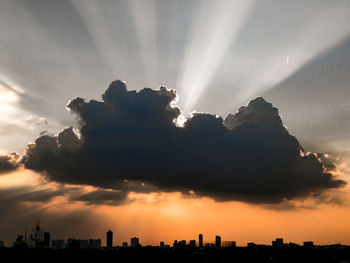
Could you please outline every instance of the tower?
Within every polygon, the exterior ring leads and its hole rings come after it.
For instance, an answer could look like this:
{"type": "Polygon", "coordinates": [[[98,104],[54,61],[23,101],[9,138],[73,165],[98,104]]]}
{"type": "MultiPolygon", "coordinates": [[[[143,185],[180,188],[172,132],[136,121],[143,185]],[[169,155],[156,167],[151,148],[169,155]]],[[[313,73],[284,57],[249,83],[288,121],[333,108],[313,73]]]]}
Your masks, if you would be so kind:
{"type": "Polygon", "coordinates": [[[203,235],[201,234],[199,234],[199,247],[203,247],[203,235]]]}
{"type": "Polygon", "coordinates": [[[106,244],[108,248],[112,248],[113,246],[113,233],[110,229],[107,233],[107,237],[106,244]]]}
{"type": "Polygon", "coordinates": [[[221,237],[220,236],[216,236],[215,240],[215,244],[217,248],[220,248],[221,246],[221,237]]]}
{"type": "Polygon", "coordinates": [[[44,232],[44,247],[48,248],[49,246],[50,248],[50,232],[44,232]]]}

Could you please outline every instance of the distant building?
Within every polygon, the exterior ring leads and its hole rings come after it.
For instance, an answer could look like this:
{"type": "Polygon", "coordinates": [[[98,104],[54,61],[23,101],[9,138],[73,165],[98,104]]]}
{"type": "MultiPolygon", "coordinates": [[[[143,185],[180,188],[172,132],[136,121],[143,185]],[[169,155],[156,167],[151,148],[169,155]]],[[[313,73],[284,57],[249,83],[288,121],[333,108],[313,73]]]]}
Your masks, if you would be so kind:
{"type": "Polygon", "coordinates": [[[4,246],[4,241],[0,241],[0,248],[3,248],[4,246]]]}
{"type": "Polygon", "coordinates": [[[76,241],[79,243],[79,247],[82,249],[88,249],[89,247],[89,240],[85,240],[79,239],[76,241]]]}
{"type": "Polygon", "coordinates": [[[314,245],[313,241],[305,241],[303,244],[304,247],[307,247],[312,248],[314,245]]]}
{"type": "Polygon", "coordinates": [[[203,247],[203,235],[201,234],[199,234],[199,247],[203,247]]]}
{"type": "Polygon", "coordinates": [[[22,236],[24,235],[18,235],[15,242],[13,243],[13,247],[20,248],[27,248],[29,247],[27,242],[26,242],[24,237],[22,236]]]}
{"type": "Polygon", "coordinates": [[[252,242],[248,242],[250,243],[247,243],[247,247],[255,247],[256,245],[256,244],[252,242]]]}
{"type": "Polygon", "coordinates": [[[61,249],[65,248],[65,244],[64,240],[56,239],[58,240],[52,240],[51,244],[52,248],[57,249],[61,249]]]}
{"type": "Polygon", "coordinates": [[[176,240],[174,240],[173,245],[173,247],[177,247],[178,245],[178,241],[176,240]]]}
{"type": "Polygon", "coordinates": [[[110,229],[107,233],[106,245],[108,248],[112,248],[113,246],[113,233],[110,229]]]}
{"type": "MultiPolygon", "coordinates": [[[[291,248],[295,248],[301,246],[299,244],[290,242],[290,244],[289,242],[287,246],[291,248]]],[[[286,245],[285,243],[284,245],[286,245]]]]}
{"type": "Polygon", "coordinates": [[[43,240],[44,244],[44,247],[48,248],[49,246],[50,248],[50,232],[44,232],[44,242],[43,240]]]}
{"type": "Polygon", "coordinates": [[[123,242],[122,245],[124,247],[128,247],[128,243],[127,242],[123,242]]]}
{"type": "Polygon", "coordinates": [[[95,249],[100,248],[101,248],[101,239],[89,239],[89,248],[95,249]]]}
{"type": "Polygon", "coordinates": [[[80,244],[79,240],[74,239],[70,238],[67,241],[67,245],[68,249],[80,249],[80,244]]]}
{"type": "Polygon", "coordinates": [[[274,241],[272,241],[272,246],[276,247],[280,247],[284,245],[283,240],[283,238],[276,238],[276,240],[274,241]]]}
{"type": "Polygon", "coordinates": [[[131,239],[131,247],[135,247],[139,245],[139,238],[138,237],[134,237],[132,238],[131,239]]]}
{"type": "Polygon", "coordinates": [[[220,236],[216,236],[215,240],[215,244],[217,248],[220,248],[221,246],[221,237],[220,236]]]}
{"type": "Polygon", "coordinates": [[[183,240],[179,241],[178,245],[181,246],[186,246],[186,240],[183,240]]]}
{"type": "Polygon", "coordinates": [[[222,241],[222,246],[225,247],[236,247],[236,241],[222,241]]]}
{"type": "Polygon", "coordinates": [[[196,241],[194,240],[190,240],[189,243],[190,246],[192,247],[196,247],[196,241]]]}
{"type": "Polygon", "coordinates": [[[165,245],[163,241],[160,242],[160,247],[163,248],[164,248],[165,245]]]}

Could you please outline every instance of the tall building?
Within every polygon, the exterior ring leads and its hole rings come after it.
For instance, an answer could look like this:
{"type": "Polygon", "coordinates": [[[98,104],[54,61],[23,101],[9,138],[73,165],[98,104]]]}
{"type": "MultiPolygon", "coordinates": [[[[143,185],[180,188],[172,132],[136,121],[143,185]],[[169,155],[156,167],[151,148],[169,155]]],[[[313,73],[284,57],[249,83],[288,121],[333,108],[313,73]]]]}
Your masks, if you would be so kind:
{"type": "Polygon", "coordinates": [[[201,234],[199,234],[199,247],[203,247],[203,235],[201,234]]]}
{"type": "Polygon", "coordinates": [[[134,237],[132,238],[131,239],[131,247],[135,247],[139,245],[139,238],[138,237],[134,237]]]}
{"type": "Polygon", "coordinates": [[[215,240],[215,244],[217,248],[220,248],[221,246],[221,237],[220,236],[216,236],[215,240]]]}
{"type": "Polygon", "coordinates": [[[44,232],[44,247],[48,248],[49,246],[50,248],[50,232],[44,232]]]}
{"type": "Polygon", "coordinates": [[[113,233],[110,229],[107,233],[106,245],[108,248],[112,248],[113,246],[113,233]]]}

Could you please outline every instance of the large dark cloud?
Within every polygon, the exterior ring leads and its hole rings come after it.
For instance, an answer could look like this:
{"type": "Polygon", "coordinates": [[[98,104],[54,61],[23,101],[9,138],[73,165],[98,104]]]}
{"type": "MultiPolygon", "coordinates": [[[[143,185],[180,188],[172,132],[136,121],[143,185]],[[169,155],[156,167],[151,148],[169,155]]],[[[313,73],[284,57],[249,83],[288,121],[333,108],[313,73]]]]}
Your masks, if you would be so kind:
{"type": "Polygon", "coordinates": [[[67,107],[78,116],[81,123],[80,136],[76,135],[72,128],[65,129],[57,136],[44,135],[36,139],[35,143],[28,146],[23,160],[25,167],[46,174],[48,178],[55,181],[76,184],[86,184],[115,190],[119,192],[97,192],[80,198],[89,201],[94,195],[100,199],[107,195],[110,200],[116,194],[118,203],[128,192],[175,191],[187,192],[192,189],[198,196],[208,196],[218,200],[238,200],[261,203],[277,203],[287,199],[310,197],[334,188],[342,187],[345,182],[336,178],[330,170],[333,166],[323,155],[305,154],[297,139],[289,134],[283,125],[277,109],[262,98],[257,98],[242,108],[234,115],[230,114],[225,120],[212,114],[197,113],[187,120],[184,127],[178,127],[173,123],[180,113],[179,108],[169,106],[176,96],[174,92],[162,87],[157,91],[146,88],[138,92],[128,90],[122,81],[114,81],[102,96],[103,102],[92,100],[88,102],[81,98],[76,98],[70,101],[67,107]]]}

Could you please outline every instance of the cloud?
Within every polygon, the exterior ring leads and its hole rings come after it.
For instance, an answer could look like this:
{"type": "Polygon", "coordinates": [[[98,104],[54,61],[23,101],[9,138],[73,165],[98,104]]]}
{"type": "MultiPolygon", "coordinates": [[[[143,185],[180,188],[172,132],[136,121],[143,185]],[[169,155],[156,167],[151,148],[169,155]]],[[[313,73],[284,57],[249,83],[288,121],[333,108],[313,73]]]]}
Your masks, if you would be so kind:
{"type": "Polygon", "coordinates": [[[63,194],[68,193],[68,189],[64,189],[54,190],[49,188],[41,189],[35,189],[35,188],[31,186],[26,186],[28,187],[21,187],[5,189],[0,189],[0,202],[3,202],[4,199],[10,200],[14,203],[19,202],[41,202],[45,203],[58,196],[62,196],[63,194]]]}
{"type": "Polygon", "coordinates": [[[89,204],[96,204],[113,205],[117,205],[124,204],[127,197],[127,192],[122,191],[98,189],[98,190],[87,193],[70,199],[72,201],[81,201],[85,202],[89,204]]]}
{"type": "Polygon", "coordinates": [[[7,155],[0,155],[0,174],[5,173],[9,173],[7,172],[13,171],[17,168],[19,160],[20,160],[20,156],[18,153],[14,152],[7,155]]]}
{"type": "Polygon", "coordinates": [[[256,203],[277,203],[297,198],[308,198],[329,190],[344,186],[345,182],[331,173],[332,164],[313,153],[305,153],[297,139],[291,135],[283,125],[277,109],[260,97],[250,102],[247,106],[241,107],[237,113],[228,115],[225,120],[217,116],[203,113],[196,113],[184,123],[184,127],[176,127],[174,121],[180,114],[179,108],[170,105],[176,97],[175,91],[162,87],[158,90],[145,88],[138,92],[128,90],[122,81],[113,81],[102,96],[103,101],[92,100],[88,102],[81,98],[72,99],[66,107],[78,116],[81,126],[79,135],[70,127],[55,136],[45,134],[36,139],[35,143],[28,145],[23,160],[25,167],[44,174],[51,180],[64,183],[90,185],[107,189],[112,189],[117,192],[96,191],[80,197],[89,202],[94,199],[111,201],[114,197],[117,202],[125,198],[128,192],[178,191],[183,192],[193,191],[197,196],[206,196],[219,200],[237,200],[256,203]]]}

